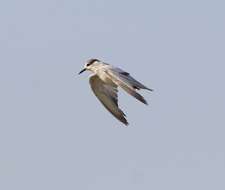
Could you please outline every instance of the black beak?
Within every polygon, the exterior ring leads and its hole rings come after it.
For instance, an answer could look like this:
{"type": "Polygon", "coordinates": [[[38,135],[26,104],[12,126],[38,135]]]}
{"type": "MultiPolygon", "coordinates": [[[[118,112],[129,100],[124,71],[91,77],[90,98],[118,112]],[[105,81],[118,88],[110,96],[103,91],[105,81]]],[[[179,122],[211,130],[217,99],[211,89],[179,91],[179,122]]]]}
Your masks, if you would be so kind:
{"type": "Polygon", "coordinates": [[[79,72],[79,74],[84,73],[82,72],[86,71],[86,68],[85,68],[79,72]]]}

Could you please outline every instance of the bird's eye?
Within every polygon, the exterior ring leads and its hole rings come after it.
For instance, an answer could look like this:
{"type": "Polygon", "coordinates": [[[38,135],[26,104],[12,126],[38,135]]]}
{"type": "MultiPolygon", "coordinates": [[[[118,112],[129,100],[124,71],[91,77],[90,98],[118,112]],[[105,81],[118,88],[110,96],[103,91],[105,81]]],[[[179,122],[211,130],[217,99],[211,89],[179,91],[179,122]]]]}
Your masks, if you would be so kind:
{"type": "Polygon", "coordinates": [[[93,64],[95,62],[100,60],[97,59],[90,59],[88,64],[87,62],[87,66],[86,64],[87,67],[93,64]]]}

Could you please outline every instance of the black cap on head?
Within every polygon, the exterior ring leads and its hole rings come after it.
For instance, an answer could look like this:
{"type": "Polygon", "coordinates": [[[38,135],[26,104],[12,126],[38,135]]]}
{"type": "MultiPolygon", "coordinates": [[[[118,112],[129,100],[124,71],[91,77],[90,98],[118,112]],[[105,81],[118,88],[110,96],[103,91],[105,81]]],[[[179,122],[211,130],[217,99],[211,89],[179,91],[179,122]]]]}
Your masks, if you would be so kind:
{"type": "Polygon", "coordinates": [[[96,59],[89,59],[87,62],[87,66],[89,66],[95,62],[100,60],[96,59]]]}

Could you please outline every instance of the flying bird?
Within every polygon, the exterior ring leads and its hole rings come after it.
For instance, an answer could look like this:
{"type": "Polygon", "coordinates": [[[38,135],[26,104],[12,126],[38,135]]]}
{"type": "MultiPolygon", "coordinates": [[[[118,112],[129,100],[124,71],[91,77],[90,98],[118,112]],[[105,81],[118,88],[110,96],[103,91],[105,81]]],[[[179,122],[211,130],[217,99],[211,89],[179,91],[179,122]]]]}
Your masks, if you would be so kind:
{"type": "Polygon", "coordinates": [[[118,87],[120,87],[124,90],[129,94],[138,100],[147,105],[148,104],[144,97],[137,93],[137,90],[144,89],[151,91],[153,90],[145,86],[133,78],[129,73],[124,71],[121,69],[108,64],[97,59],[88,59],[84,67],[79,73],[80,74],[85,71],[89,71],[93,73],[89,78],[89,82],[92,90],[96,96],[108,111],[115,117],[120,121],[126,125],[129,124],[123,111],[119,108],[118,103],[118,87]]]}

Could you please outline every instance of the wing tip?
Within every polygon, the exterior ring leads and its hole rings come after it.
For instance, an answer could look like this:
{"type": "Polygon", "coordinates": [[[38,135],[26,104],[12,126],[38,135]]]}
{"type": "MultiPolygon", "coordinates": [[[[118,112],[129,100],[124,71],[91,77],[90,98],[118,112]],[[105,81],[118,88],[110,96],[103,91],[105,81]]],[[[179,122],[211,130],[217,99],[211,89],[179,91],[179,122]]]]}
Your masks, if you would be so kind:
{"type": "Polygon", "coordinates": [[[126,127],[130,124],[128,122],[125,118],[125,120],[121,122],[125,125],[126,125],[126,127]]]}
{"type": "Polygon", "coordinates": [[[144,98],[144,97],[137,93],[135,94],[135,98],[146,105],[148,105],[148,103],[144,98]]]}
{"type": "Polygon", "coordinates": [[[147,101],[145,100],[144,104],[147,105],[149,105],[147,101]]]}
{"type": "Polygon", "coordinates": [[[124,114],[125,113],[121,111],[123,110],[120,110],[122,115],[120,115],[122,116],[118,118],[121,122],[127,126],[129,125],[129,124],[126,118],[125,119],[126,115],[124,114]]]}
{"type": "Polygon", "coordinates": [[[151,89],[147,87],[145,89],[152,92],[155,90],[153,89],[151,89]]]}

